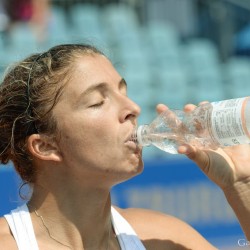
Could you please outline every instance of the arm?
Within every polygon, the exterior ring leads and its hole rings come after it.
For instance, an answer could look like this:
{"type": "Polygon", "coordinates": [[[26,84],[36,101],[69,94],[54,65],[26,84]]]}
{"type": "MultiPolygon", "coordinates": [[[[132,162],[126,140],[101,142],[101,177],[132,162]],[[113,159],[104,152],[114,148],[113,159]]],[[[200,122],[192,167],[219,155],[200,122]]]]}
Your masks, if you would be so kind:
{"type": "Polygon", "coordinates": [[[232,189],[224,190],[225,195],[228,201],[228,202],[234,211],[248,240],[250,240],[250,182],[249,180],[245,182],[244,181],[240,183],[235,185],[232,189]]]}
{"type": "Polygon", "coordinates": [[[128,221],[135,231],[147,250],[163,250],[167,249],[186,250],[217,250],[213,246],[204,239],[199,233],[186,223],[172,216],[167,215],[159,212],[152,211],[144,209],[137,209],[132,208],[128,209],[117,209],[122,216],[128,221]]]}
{"type": "Polygon", "coordinates": [[[185,154],[198,165],[203,172],[214,182],[222,189],[229,204],[234,211],[248,240],[250,239],[250,169],[250,145],[242,145],[238,146],[230,147],[223,149],[219,149],[215,151],[210,150],[200,150],[189,146],[185,146],[180,148],[180,152],[185,154]]]}

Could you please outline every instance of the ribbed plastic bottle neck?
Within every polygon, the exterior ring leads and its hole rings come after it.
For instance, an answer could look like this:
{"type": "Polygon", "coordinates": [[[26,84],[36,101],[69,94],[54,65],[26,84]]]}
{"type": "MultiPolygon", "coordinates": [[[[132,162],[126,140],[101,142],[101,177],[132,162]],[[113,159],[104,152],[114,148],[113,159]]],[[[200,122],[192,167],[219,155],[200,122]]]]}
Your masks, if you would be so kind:
{"type": "Polygon", "coordinates": [[[148,138],[147,133],[148,135],[148,130],[149,126],[147,125],[143,125],[139,126],[136,130],[135,135],[135,140],[134,140],[138,145],[143,146],[147,146],[151,144],[151,141],[146,138],[148,138]]]}

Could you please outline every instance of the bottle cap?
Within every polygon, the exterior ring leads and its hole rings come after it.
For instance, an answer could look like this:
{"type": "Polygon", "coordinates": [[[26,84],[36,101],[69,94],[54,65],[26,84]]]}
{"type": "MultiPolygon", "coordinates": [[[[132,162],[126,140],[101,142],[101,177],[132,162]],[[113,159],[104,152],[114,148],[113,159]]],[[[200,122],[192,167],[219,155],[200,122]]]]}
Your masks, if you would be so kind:
{"type": "Polygon", "coordinates": [[[143,125],[142,125],[138,127],[137,131],[136,135],[137,133],[137,141],[138,145],[143,145],[142,135],[142,131],[143,125]]]}

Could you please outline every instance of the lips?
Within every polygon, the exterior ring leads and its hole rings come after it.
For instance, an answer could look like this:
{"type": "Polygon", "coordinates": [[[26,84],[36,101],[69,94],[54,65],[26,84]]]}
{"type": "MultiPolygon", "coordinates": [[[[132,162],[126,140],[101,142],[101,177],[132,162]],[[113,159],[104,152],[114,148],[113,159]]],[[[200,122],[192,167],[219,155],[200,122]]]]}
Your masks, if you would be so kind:
{"type": "Polygon", "coordinates": [[[136,137],[136,133],[135,128],[133,128],[131,133],[130,133],[125,141],[125,143],[128,142],[132,142],[136,144],[137,144],[136,141],[137,143],[136,137]]]}
{"type": "Polygon", "coordinates": [[[139,155],[141,155],[142,147],[139,146],[136,142],[135,137],[134,139],[135,133],[135,128],[133,128],[132,131],[127,137],[124,143],[126,146],[127,147],[131,150],[132,150],[134,154],[139,155]]]}

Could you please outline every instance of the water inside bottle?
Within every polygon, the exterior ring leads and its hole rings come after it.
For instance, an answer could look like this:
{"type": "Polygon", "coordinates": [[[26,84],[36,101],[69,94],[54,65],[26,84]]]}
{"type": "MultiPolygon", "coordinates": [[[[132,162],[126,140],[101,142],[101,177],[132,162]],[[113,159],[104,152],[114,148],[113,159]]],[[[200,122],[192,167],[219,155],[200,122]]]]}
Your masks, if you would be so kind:
{"type": "Polygon", "coordinates": [[[178,154],[177,150],[180,145],[185,143],[185,140],[184,142],[183,137],[170,133],[162,133],[158,134],[150,134],[150,138],[152,142],[153,145],[162,150],[169,153],[174,154],[178,154]]]}
{"type": "Polygon", "coordinates": [[[178,150],[177,152],[178,147],[182,145],[187,144],[201,148],[205,149],[206,148],[215,149],[218,147],[217,146],[213,144],[205,138],[201,138],[197,137],[196,136],[191,134],[181,135],[177,135],[169,133],[161,133],[159,134],[152,134],[151,133],[150,138],[152,141],[152,145],[153,145],[162,150],[169,153],[174,154],[178,154],[178,150]]]}

